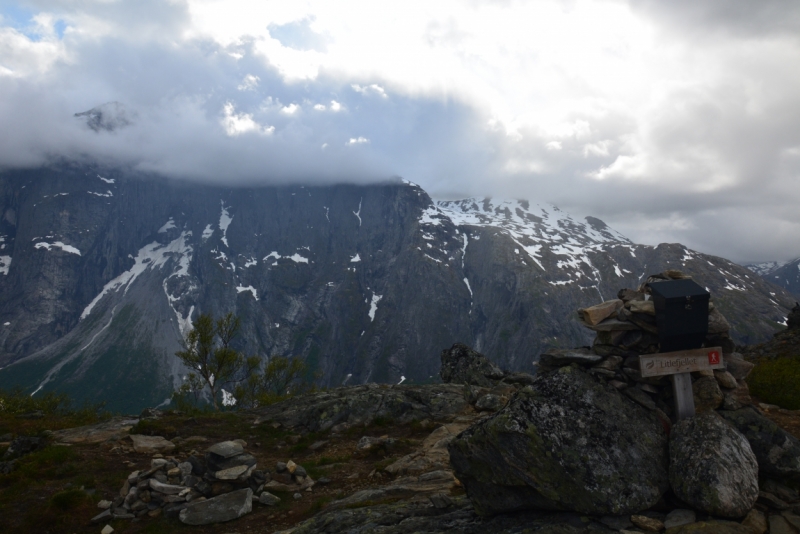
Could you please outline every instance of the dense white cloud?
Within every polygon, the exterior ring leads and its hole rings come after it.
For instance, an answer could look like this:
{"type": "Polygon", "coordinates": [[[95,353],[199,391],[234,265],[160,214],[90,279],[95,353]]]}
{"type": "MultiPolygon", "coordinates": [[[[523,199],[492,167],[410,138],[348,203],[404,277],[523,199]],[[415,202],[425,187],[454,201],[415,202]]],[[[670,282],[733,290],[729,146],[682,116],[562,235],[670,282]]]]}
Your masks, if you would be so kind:
{"type": "Polygon", "coordinates": [[[127,1],[22,0],[0,12],[0,122],[5,142],[0,146],[0,165],[35,165],[55,155],[84,155],[133,163],[145,169],[206,180],[271,181],[369,181],[402,174],[440,197],[474,194],[509,195],[554,202],[577,213],[597,215],[639,242],[676,241],[737,260],[783,259],[800,254],[800,70],[790,67],[800,63],[800,4],[792,0],[730,1],[607,0],[386,2],[313,0],[261,3],[241,0],[127,1]],[[111,131],[93,131],[72,115],[106,102],[122,102],[131,125],[111,131]]]}

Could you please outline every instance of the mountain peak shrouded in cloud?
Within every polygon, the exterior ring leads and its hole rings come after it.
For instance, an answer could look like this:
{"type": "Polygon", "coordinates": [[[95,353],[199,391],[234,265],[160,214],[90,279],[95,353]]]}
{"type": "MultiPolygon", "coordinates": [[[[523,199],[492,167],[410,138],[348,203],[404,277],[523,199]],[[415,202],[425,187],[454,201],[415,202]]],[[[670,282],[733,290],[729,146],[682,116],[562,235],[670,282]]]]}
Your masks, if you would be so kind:
{"type": "Polygon", "coordinates": [[[577,0],[573,2],[473,2],[409,0],[402,5],[364,1],[255,4],[241,0],[208,0],[76,3],[53,0],[29,0],[20,8],[0,6],[0,120],[4,141],[0,148],[0,167],[37,166],[54,157],[85,156],[178,177],[229,183],[366,183],[398,174],[419,183],[437,197],[503,196],[549,200],[574,213],[595,214],[639,243],[680,242],[693,248],[745,262],[789,260],[800,253],[800,75],[786,65],[800,64],[800,3],[777,0],[738,3],[577,0]],[[104,105],[73,118],[74,113],[102,101],[104,105]]]}
{"type": "Polygon", "coordinates": [[[105,131],[110,132],[120,129],[132,124],[132,116],[129,114],[124,105],[118,102],[108,102],[83,112],[75,113],[75,117],[85,120],[86,125],[95,132],[105,131]]]}

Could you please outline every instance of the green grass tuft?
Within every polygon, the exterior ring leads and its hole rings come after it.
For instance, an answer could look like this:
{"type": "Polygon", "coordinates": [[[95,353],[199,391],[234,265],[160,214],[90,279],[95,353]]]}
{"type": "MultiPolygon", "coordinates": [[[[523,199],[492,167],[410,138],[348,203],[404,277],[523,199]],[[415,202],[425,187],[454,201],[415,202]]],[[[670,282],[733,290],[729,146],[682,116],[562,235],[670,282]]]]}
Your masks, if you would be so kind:
{"type": "Polygon", "coordinates": [[[747,379],[751,393],[764,402],[777,405],[783,408],[793,410],[800,409],[800,367],[800,357],[786,357],[773,359],[762,359],[756,363],[755,367],[747,379]]]}
{"type": "Polygon", "coordinates": [[[50,505],[62,511],[68,511],[77,509],[87,502],[90,498],[88,494],[84,491],[79,489],[70,489],[54,494],[50,500],[50,505]]]}

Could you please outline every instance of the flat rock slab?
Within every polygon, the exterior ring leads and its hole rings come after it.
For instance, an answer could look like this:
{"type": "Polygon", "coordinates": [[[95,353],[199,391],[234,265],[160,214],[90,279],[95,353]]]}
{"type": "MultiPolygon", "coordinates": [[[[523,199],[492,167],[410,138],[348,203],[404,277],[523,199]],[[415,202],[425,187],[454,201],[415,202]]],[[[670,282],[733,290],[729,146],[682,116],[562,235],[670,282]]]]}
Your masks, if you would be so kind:
{"type": "Polygon", "coordinates": [[[203,501],[190,503],[186,508],[180,511],[179,518],[184,524],[195,525],[205,525],[219,523],[233,520],[243,516],[252,511],[252,497],[253,493],[251,489],[247,488],[222,495],[203,501]]]}
{"type": "Polygon", "coordinates": [[[249,468],[245,465],[240,465],[225,470],[217,471],[214,475],[215,478],[219,480],[234,480],[246,472],[249,468]]]}
{"type": "Polygon", "coordinates": [[[384,470],[393,475],[400,475],[417,474],[427,471],[449,469],[450,465],[447,445],[461,432],[470,426],[472,420],[468,422],[456,422],[443,425],[432,432],[422,443],[419,449],[387,466],[384,470]]]}
{"type": "Polygon", "coordinates": [[[631,331],[640,330],[640,327],[631,322],[619,320],[615,318],[609,318],[595,325],[589,325],[584,323],[584,325],[593,330],[599,332],[626,331],[631,331]]]}
{"type": "Polygon", "coordinates": [[[356,425],[366,425],[380,417],[393,419],[397,424],[405,424],[415,420],[448,420],[472,410],[464,396],[464,386],[459,384],[413,385],[388,385],[367,384],[359,386],[342,387],[313,394],[301,395],[257,409],[258,417],[255,424],[267,422],[280,424],[284,427],[301,431],[316,432],[328,430],[339,424],[356,425]]]}
{"type": "Polygon", "coordinates": [[[176,445],[161,436],[129,435],[129,436],[133,443],[134,450],[138,453],[148,454],[170,452],[175,449],[176,445]]]}
{"type": "Polygon", "coordinates": [[[229,458],[244,453],[244,448],[240,443],[233,441],[224,441],[213,445],[206,450],[209,452],[215,454],[223,458],[229,458]]]}
{"type": "Polygon", "coordinates": [[[556,367],[569,365],[573,363],[584,365],[599,363],[603,360],[602,356],[596,354],[588,349],[553,349],[540,355],[539,365],[547,367],[556,367]]]}
{"type": "Polygon", "coordinates": [[[257,459],[249,453],[244,453],[226,458],[222,458],[212,453],[208,453],[206,456],[207,468],[212,471],[220,471],[229,469],[234,467],[241,466],[251,467],[257,465],[257,459]]]}
{"type": "Polygon", "coordinates": [[[184,486],[173,485],[169,484],[162,483],[155,479],[149,479],[149,485],[152,490],[166,495],[173,495],[177,494],[186,489],[184,486]]]}
{"type": "Polygon", "coordinates": [[[96,444],[111,440],[118,440],[128,437],[130,429],[138,422],[138,419],[124,418],[117,417],[105,422],[94,425],[90,425],[54,431],[50,435],[55,443],[81,444],[96,444]]]}

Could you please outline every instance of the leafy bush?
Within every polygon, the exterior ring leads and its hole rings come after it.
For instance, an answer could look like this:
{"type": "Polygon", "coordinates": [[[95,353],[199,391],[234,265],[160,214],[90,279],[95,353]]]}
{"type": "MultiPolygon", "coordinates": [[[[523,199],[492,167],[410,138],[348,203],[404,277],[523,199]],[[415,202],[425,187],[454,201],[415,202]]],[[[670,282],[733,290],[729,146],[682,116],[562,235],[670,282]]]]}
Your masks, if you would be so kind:
{"type": "Polygon", "coordinates": [[[229,394],[222,388],[229,383],[237,383],[246,379],[256,369],[260,362],[257,357],[246,358],[230,346],[240,330],[241,320],[230,312],[227,315],[215,321],[209,314],[201,314],[193,323],[193,328],[186,337],[184,350],[175,353],[185,366],[198,371],[189,373],[187,381],[181,389],[182,394],[192,393],[197,394],[207,388],[210,392],[210,398],[216,410],[220,409],[219,395],[222,394],[222,406],[230,405],[229,394]]]}
{"type": "Polygon", "coordinates": [[[106,411],[103,403],[94,404],[88,403],[76,404],[67,394],[51,392],[43,393],[32,396],[21,389],[17,388],[12,390],[6,390],[0,389],[0,434],[8,433],[31,436],[41,434],[45,429],[54,430],[92,424],[108,419],[112,414],[106,411]],[[27,414],[31,415],[26,417],[19,417],[27,414]]]}
{"type": "Polygon", "coordinates": [[[288,358],[280,356],[273,356],[263,366],[263,372],[255,371],[235,389],[235,396],[240,407],[248,408],[267,405],[299,394],[314,391],[314,386],[303,379],[308,372],[308,368],[305,362],[298,358],[288,358]]]}
{"type": "Polygon", "coordinates": [[[14,415],[38,412],[45,414],[61,414],[70,410],[72,404],[69,398],[66,394],[60,394],[52,392],[48,392],[36,397],[24,393],[21,389],[17,388],[10,391],[0,390],[0,413],[14,415]]]}
{"type": "Polygon", "coordinates": [[[800,357],[787,357],[772,359],[761,359],[756,365],[747,380],[751,393],[762,401],[792,410],[800,409],[800,367],[800,357]]]}

